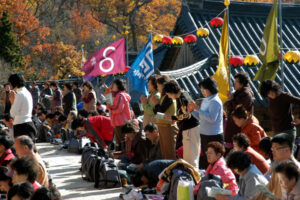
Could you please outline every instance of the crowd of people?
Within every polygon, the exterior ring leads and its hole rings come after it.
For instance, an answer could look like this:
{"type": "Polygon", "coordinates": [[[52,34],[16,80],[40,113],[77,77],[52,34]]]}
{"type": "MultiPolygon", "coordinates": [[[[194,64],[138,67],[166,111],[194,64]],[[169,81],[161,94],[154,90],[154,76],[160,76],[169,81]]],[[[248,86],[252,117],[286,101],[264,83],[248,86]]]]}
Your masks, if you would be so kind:
{"type": "MultiPolygon", "coordinates": [[[[259,121],[254,114],[254,95],[249,85],[250,81],[248,74],[241,72],[234,76],[234,92],[229,92],[227,102],[222,102],[218,95],[218,86],[215,80],[210,77],[203,79],[198,85],[204,98],[192,100],[188,93],[182,90],[176,81],[171,79],[167,76],[156,75],[149,78],[148,82],[149,96],[140,96],[140,102],[144,111],[144,116],[136,116],[130,104],[131,98],[122,79],[115,79],[109,88],[103,83],[96,88],[89,82],[85,82],[81,85],[77,83],[64,83],[62,90],[57,82],[45,82],[42,90],[34,82],[26,89],[24,77],[19,74],[13,74],[9,77],[1,98],[4,109],[3,121],[6,127],[0,134],[0,189],[10,200],[15,196],[24,195],[24,199],[41,199],[40,195],[51,195],[51,199],[61,199],[60,195],[47,172],[46,167],[35,146],[35,142],[49,142],[54,138],[61,139],[63,143],[71,137],[81,138],[86,136],[92,142],[98,143],[100,147],[110,149],[110,155],[116,159],[120,159],[119,170],[123,184],[132,184],[137,187],[155,187],[159,180],[159,175],[167,167],[171,165],[179,159],[183,159],[189,166],[198,171],[203,170],[203,176],[213,175],[220,176],[225,188],[232,191],[231,196],[217,195],[216,200],[239,199],[270,199],[259,189],[259,185],[265,186],[279,200],[300,199],[300,168],[300,164],[293,155],[297,153],[296,134],[296,125],[300,125],[300,118],[293,118],[293,104],[300,105],[300,98],[283,91],[277,82],[269,80],[262,82],[259,90],[262,97],[269,99],[268,107],[273,133],[271,138],[267,135],[259,121]]],[[[202,186],[200,181],[195,190],[202,186]]]]}

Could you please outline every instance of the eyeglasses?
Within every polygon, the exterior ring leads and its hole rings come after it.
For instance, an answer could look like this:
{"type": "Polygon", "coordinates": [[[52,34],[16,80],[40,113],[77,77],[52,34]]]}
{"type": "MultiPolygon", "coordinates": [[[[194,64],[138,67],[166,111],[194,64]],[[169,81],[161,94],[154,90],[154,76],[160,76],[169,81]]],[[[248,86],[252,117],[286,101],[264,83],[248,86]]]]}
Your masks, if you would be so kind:
{"type": "Polygon", "coordinates": [[[289,146],[282,146],[280,147],[273,148],[272,146],[271,150],[274,151],[275,151],[286,148],[287,147],[289,146]]]}

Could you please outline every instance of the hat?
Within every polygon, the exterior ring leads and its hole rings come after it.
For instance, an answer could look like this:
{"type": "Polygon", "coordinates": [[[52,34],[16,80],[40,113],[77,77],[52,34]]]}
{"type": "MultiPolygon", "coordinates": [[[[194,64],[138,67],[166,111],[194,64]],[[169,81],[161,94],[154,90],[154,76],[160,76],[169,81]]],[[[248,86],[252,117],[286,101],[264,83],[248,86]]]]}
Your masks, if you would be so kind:
{"type": "Polygon", "coordinates": [[[2,166],[0,166],[0,181],[10,180],[11,179],[11,175],[10,177],[9,174],[10,170],[6,167],[2,166]]]}

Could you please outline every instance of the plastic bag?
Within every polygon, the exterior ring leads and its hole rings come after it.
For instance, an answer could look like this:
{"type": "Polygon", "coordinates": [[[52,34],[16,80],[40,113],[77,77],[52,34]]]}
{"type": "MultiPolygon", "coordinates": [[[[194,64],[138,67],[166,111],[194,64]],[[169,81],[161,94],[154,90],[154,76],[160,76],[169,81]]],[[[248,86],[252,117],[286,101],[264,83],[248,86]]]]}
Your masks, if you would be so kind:
{"type": "Polygon", "coordinates": [[[188,182],[181,180],[179,180],[177,188],[177,200],[194,200],[193,189],[193,185],[192,185],[188,182]]]}

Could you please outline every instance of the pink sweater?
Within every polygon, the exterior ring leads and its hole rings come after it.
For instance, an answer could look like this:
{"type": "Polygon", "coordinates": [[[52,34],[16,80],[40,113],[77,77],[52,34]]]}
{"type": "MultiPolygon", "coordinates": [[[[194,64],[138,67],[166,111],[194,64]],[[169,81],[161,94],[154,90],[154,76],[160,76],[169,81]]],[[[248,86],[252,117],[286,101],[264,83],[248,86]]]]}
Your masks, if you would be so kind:
{"type": "Polygon", "coordinates": [[[214,165],[210,164],[207,169],[205,173],[205,175],[210,174],[217,175],[221,177],[223,184],[228,184],[226,188],[224,189],[232,190],[232,196],[237,195],[238,191],[238,185],[237,185],[235,176],[231,170],[226,165],[226,163],[223,157],[220,158],[220,159],[216,161],[214,165]]]}
{"type": "Polygon", "coordinates": [[[131,99],[130,95],[125,92],[126,91],[122,91],[118,93],[117,93],[114,100],[113,104],[110,108],[111,120],[111,124],[113,127],[117,126],[121,126],[125,123],[124,122],[131,119],[131,116],[129,103],[131,99]]]}

